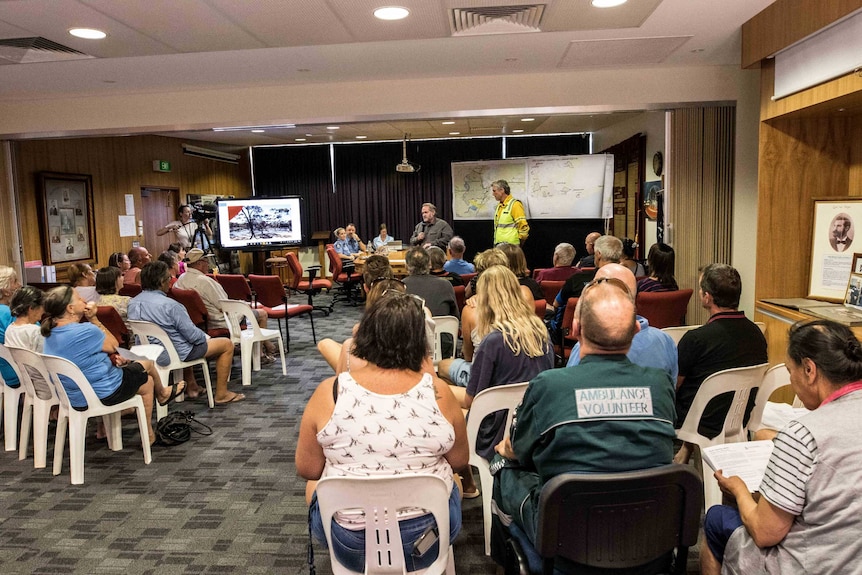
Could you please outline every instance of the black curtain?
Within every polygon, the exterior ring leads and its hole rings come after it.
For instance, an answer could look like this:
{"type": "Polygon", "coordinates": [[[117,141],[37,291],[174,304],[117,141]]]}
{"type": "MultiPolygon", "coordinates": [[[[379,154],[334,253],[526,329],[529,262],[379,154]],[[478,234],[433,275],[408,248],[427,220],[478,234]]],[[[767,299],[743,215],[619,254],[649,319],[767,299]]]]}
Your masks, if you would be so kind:
{"type": "MultiPolygon", "coordinates": [[[[430,202],[436,205],[439,217],[450,223],[467,244],[467,258],[471,260],[477,252],[492,247],[493,221],[452,221],[452,162],[502,159],[502,138],[434,140],[408,143],[407,156],[410,162],[422,166],[417,173],[398,173],[394,168],[402,159],[402,143],[335,144],[335,190],[333,194],[329,145],[253,148],[256,193],[263,196],[299,195],[304,198],[303,226],[310,232],[321,230],[331,231],[350,222],[355,223],[362,239],[367,240],[377,235],[379,223],[387,223],[390,235],[407,242],[419,220],[422,202],[430,202]]],[[[579,252],[584,252],[583,239],[590,231],[602,231],[602,220],[532,220],[531,235],[524,248],[530,267],[550,267],[554,247],[558,242],[569,241],[579,252]]],[[[543,155],[577,155],[589,153],[589,137],[575,136],[507,138],[507,158],[543,155]]]]}

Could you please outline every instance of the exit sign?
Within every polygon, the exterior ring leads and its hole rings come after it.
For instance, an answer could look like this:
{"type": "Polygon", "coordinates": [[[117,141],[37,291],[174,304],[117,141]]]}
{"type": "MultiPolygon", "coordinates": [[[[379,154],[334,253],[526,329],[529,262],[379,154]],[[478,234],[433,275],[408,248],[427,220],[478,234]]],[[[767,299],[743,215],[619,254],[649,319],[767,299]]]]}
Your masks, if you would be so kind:
{"type": "Polygon", "coordinates": [[[171,172],[171,165],[169,161],[163,160],[153,160],[153,170],[157,172],[171,172]]]}

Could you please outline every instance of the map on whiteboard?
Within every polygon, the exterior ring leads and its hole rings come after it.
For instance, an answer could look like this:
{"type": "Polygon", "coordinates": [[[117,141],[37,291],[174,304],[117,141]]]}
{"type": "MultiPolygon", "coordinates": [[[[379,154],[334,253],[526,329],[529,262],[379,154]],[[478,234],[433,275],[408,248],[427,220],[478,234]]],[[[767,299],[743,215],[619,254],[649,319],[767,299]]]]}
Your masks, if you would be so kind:
{"type": "Polygon", "coordinates": [[[518,162],[506,161],[452,162],[453,194],[453,205],[454,219],[493,219],[497,203],[491,193],[491,183],[502,178],[508,182],[513,195],[527,203],[525,198],[526,178],[526,166],[523,161],[518,162]]]}
{"type": "Polygon", "coordinates": [[[612,177],[613,158],[605,155],[583,155],[579,156],[533,158],[527,160],[529,185],[527,195],[532,218],[557,218],[561,217],[582,218],[610,217],[599,215],[604,213],[605,187],[606,178],[612,177]]]}

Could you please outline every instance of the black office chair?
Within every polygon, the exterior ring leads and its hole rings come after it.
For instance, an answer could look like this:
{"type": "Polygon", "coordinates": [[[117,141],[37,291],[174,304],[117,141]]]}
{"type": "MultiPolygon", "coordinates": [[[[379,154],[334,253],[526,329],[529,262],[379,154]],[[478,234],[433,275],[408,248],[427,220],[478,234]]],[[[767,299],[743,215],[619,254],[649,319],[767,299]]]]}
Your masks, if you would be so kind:
{"type": "MultiPolygon", "coordinates": [[[[538,529],[535,550],[542,558],[542,575],[551,575],[557,568],[560,572],[590,575],[621,573],[642,575],[665,573],[685,575],[689,547],[697,542],[703,498],[702,481],[689,465],[671,464],[647,470],[606,474],[565,474],[555,477],[545,485],[540,496],[538,529]]],[[[514,538],[509,540],[506,574],[530,575],[525,551],[514,538]]]]}

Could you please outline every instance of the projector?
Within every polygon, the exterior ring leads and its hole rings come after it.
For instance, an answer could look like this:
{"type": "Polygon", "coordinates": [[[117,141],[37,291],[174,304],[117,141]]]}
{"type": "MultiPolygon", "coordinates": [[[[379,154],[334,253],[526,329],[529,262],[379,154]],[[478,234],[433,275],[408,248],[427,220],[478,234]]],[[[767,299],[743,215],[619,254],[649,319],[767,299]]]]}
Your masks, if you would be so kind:
{"type": "Polygon", "coordinates": [[[419,170],[419,166],[407,162],[403,162],[396,165],[396,172],[405,173],[413,173],[419,170]]]}

